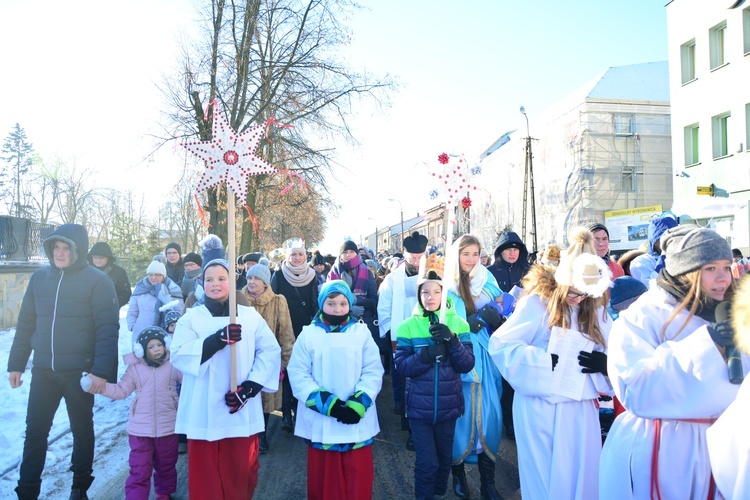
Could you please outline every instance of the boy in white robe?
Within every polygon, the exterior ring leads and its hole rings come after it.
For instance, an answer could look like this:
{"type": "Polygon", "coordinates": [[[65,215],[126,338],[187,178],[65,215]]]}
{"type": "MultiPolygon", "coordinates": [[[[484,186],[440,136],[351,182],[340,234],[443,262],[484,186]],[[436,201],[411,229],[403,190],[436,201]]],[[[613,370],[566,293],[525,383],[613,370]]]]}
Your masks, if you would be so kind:
{"type": "Polygon", "coordinates": [[[287,370],[294,396],[298,399],[298,406],[295,434],[308,442],[308,498],[312,500],[328,498],[371,498],[374,479],[372,448],[373,438],[379,431],[375,400],[382,386],[383,369],[378,348],[373,339],[366,324],[352,319],[349,311],[355,300],[347,284],[339,279],[323,284],[318,298],[319,312],[311,325],[305,326],[295,342],[287,370]]]}

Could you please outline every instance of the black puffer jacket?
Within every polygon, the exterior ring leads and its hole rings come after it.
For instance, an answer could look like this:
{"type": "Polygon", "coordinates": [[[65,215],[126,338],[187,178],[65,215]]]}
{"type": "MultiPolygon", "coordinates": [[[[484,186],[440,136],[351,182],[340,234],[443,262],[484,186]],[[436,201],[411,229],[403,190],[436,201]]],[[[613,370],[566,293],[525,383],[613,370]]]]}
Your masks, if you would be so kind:
{"type": "Polygon", "coordinates": [[[488,269],[495,278],[500,288],[503,292],[510,292],[514,285],[521,287],[521,281],[530,268],[528,261],[528,251],[519,236],[514,232],[507,232],[500,235],[494,253],[494,262],[488,269]],[[517,248],[519,251],[519,259],[514,263],[509,263],[502,259],[501,252],[509,248],[517,248]]]}
{"type": "Polygon", "coordinates": [[[24,371],[32,350],[34,351],[34,366],[44,369],[85,371],[116,383],[118,350],[119,318],[118,302],[112,280],[104,273],[87,263],[88,236],[84,227],[77,224],[64,224],[44,241],[44,247],[51,264],[37,271],[32,275],[21,306],[16,332],[9,356],[8,371],[24,371]],[[57,240],[71,244],[72,264],[63,270],[54,265],[52,250],[57,240]]]}
{"type": "Polygon", "coordinates": [[[414,314],[399,325],[397,333],[397,344],[395,358],[398,373],[406,377],[405,401],[407,417],[412,419],[434,423],[457,419],[464,413],[465,405],[462,389],[461,374],[470,372],[474,368],[475,359],[469,331],[469,326],[454,310],[449,298],[444,322],[461,340],[448,348],[444,359],[438,363],[429,359],[422,351],[434,343],[429,332],[430,320],[419,303],[415,308],[414,314]]]}
{"type": "Polygon", "coordinates": [[[119,307],[126,305],[129,301],[132,291],[130,283],[126,272],[122,267],[115,265],[116,258],[112,253],[110,246],[105,242],[97,242],[90,250],[88,256],[88,262],[92,265],[94,265],[92,256],[108,257],[108,262],[105,267],[100,269],[108,275],[114,284],[116,293],[118,299],[119,307]]]}

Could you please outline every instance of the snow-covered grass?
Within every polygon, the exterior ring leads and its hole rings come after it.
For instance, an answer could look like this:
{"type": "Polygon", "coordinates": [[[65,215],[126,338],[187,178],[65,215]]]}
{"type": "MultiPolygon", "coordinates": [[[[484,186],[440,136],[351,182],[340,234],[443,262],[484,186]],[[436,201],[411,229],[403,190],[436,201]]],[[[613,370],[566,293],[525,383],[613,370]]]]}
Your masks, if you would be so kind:
{"type": "MultiPolygon", "coordinates": [[[[7,380],[0,382],[0,477],[0,498],[15,498],[14,490],[18,479],[18,470],[22,457],[29,386],[31,378],[30,362],[22,377],[23,385],[13,390],[7,380]]],[[[115,401],[96,394],[94,408],[94,421],[96,440],[94,468],[95,481],[90,494],[99,485],[120,477],[127,465],[128,444],[125,430],[127,423],[131,398],[115,401]]],[[[49,447],[42,482],[41,498],[68,498],[72,477],[69,468],[73,442],[64,399],[56,414],[49,438],[49,447]]],[[[124,319],[127,312],[127,306],[120,311],[119,355],[132,351],[131,336],[124,319]]],[[[6,368],[10,349],[16,329],[0,330],[0,365],[6,368]]],[[[124,372],[126,367],[120,358],[118,369],[118,379],[124,372]]]]}

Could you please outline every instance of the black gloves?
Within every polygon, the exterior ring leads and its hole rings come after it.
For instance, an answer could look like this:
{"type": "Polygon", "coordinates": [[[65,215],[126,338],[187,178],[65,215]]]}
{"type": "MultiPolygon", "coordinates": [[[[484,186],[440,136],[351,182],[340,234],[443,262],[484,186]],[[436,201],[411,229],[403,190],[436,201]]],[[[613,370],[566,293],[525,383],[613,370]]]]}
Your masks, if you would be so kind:
{"type": "Polygon", "coordinates": [[[447,325],[440,323],[435,323],[429,326],[429,331],[432,336],[433,342],[438,343],[445,343],[451,346],[459,342],[458,336],[454,334],[447,325]]]}
{"type": "Polygon", "coordinates": [[[238,342],[242,340],[241,333],[241,324],[230,324],[225,327],[221,329],[217,330],[215,334],[219,336],[220,340],[230,345],[238,342]]]}
{"type": "Polygon", "coordinates": [[[330,409],[329,415],[334,418],[339,422],[349,425],[356,424],[360,421],[361,417],[355,410],[345,405],[344,401],[338,399],[330,409]]]}
{"type": "Polygon", "coordinates": [[[471,333],[478,333],[484,325],[484,322],[479,317],[476,313],[468,316],[467,321],[469,325],[471,333]]]}
{"type": "Polygon", "coordinates": [[[225,396],[225,403],[230,409],[230,414],[236,413],[238,411],[246,404],[248,399],[254,397],[259,394],[262,388],[262,385],[249,380],[244,382],[238,387],[236,391],[228,392],[225,396]]]}
{"type": "Polygon", "coordinates": [[[708,327],[709,334],[714,342],[721,347],[727,347],[734,346],[734,335],[730,320],[725,320],[708,327]]]}
{"type": "Polygon", "coordinates": [[[551,353],[552,369],[553,372],[559,360],[559,356],[557,354],[551,353]]]}
{"type": "Polygon", "coordinates": [[[436,362],[440,357],[445,357],[447,350],[446,344],[441,342],[442,343],[435,343],[422,349],[423,350],[426,361],[436,362]]]}
{"type": "Polygon", "coordinates": [[[230,324],[225,327],[218,330],[213,334],[205,338],[203,345],[201,360],[201,364],[211,358],[214,354],[222,349],[227,345],[233,344],[241,340],[241,325],[237,324],[230,324]]]}
{"type": "Polygon", "coordinates": [[[579,365],[584,368],[580,371],[583,373],[601,373],[606,376],[608,375],[607,368],[607,356],[604,352],[594,351],[590,353],[585,351],[580,351],[578,357],[579,365]]]}
{"type": "Polygon", "coordinates": [[[496,330],[505,322],[505,318],[501,315],[497,308],[491,304],[486,304],[478,313],[479,317],[489,326],[490,333],[496,330]]]}

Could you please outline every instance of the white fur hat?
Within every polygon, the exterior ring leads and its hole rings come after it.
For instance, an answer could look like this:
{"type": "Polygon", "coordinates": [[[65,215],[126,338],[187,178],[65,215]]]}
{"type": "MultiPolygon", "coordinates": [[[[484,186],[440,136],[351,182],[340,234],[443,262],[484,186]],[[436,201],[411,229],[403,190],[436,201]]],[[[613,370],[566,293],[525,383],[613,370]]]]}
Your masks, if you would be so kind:
{"type": "Polygon", "coordinates": [[[573,230],[570,236],[571,243],[567,250],[561,253],[560,262],[555,273],[555,280],[558,284],[573,287],[594,297],[601,297],[612,284],[612,274],[602,258],[598,257],[593,245],[594,240],[593,233],[586,228],[578,227],[573,230]]]}

